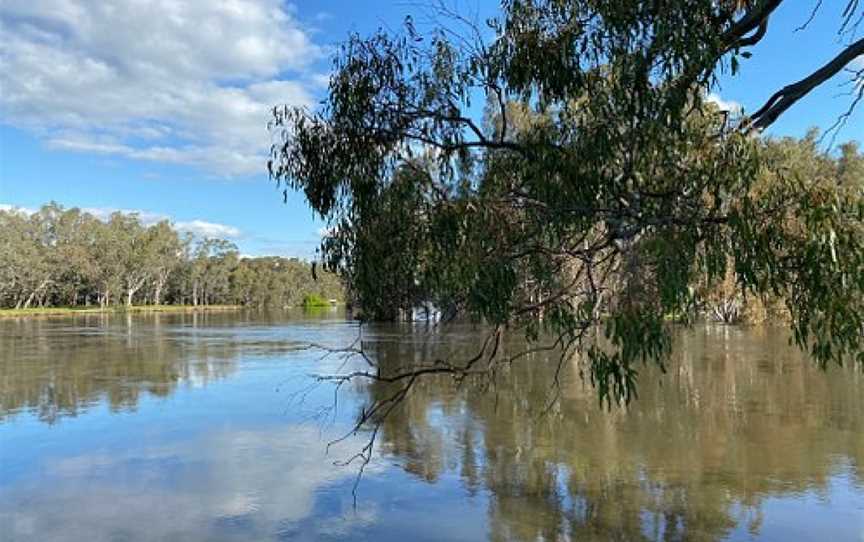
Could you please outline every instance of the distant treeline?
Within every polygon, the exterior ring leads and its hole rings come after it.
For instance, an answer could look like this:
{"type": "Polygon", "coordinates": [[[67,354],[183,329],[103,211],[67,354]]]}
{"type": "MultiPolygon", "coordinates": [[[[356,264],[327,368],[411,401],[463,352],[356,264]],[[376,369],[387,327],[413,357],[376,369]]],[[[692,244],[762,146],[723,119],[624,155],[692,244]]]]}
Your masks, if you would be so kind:
{"type": "Polygon", "coordinates": [[[105,222],[77,208],[66,209],[52,202],[31,215],[19,210],[0,211],[0,308],[28,308],[32,307],[184,304],[196,305],[236,304],[261,307],[300,306],[305,299],[343,299],[342,287],[336,275],[321,272],[314,279],[310,264],[299,259],[275,257],[241,258],[235,245],[227,240],[210,238],[199,239],[179,232],[166,220],[148,226],[134,213],[114,213],[105,222]]]}

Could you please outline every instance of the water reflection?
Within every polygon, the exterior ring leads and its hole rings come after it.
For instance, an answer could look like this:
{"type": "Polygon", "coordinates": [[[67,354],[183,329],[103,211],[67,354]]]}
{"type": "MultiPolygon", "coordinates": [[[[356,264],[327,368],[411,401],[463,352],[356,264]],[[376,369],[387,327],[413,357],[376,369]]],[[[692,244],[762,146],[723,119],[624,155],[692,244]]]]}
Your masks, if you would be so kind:
{"type": "Polygon", "coordinates": [[[295,350],[305,344],[302,325],[288,336],[279,332],[285,315],[214,313],[166,314],[153,313],[144,315],[90,314],[67,318],[28,318],[0,320],[0,420],[23,411],[35,411],[42,421],[54,423],[64,416],[74,416],[104,401],[112,411],[133,410],[143,396],[168,397],[179,385],[206,386],[209,382],[224,378],[236,372],[237,359],[258,356],[271,356],[295,350]]]}
{"type": "MultiPolygon", "coordinates": [[[[405,540],[730,540],[864,539],[864,375],[850,368],[819,372],[777,332],[705,326],[682,334],[667,375],[648,370],[642,374],[639,401],[628,408],[608,412],[598,407],[595,391],[581,383],[574,365],[564,366],[560,401],[546,413],[554,364],[540,353],[501,371],[491,391],[470,380],[458,385],[446,378],[422,380],[385,423],[379,436],[379,455],[365,474],[356,511],[351,493],[356,470],[332,465],[362,447],[362,434],[325,454],[327,440],[344,432],[358,408],[390,393],[385,385],[344,386],[338,409],[324,427],[304,420],[334,399],[330,387],[308,388],[310,372],[337,372],[342,362],[298,348],[309,341],[344,345],[356,338],[357,326],[333,315],[215,314],[201,315],[91,316],[68,319],[0,321],[0,540],[405,540]]],[[[436,356],[474,354],[482,329],[456,325],[444,334],[413,326],[381,326],[365,329],[364,340],[380,363],[390,367],[436,356]]],[[[513,336],[503,347],[513,351],[524,346],[513,336]]]]}
{"type": "MultiPolygon", "coordinates": [[[[457,472],[469,491],[489,490],[488,522],[491,540],[717,540],[729,537],[774,537],[779,526],[801,538],[826,532],[848,541],[864,535],[864,401],[861,394],[864,384],[860,371],[835,368],[824,374],[809,364],[797,350],[789,347],[782,332],[706,327],[679,337],[678,354],[665,377],[652,370],[642,371],[640,400],[625,410],[607,412],[597,406],[596,392],[582,384],[573,365],[565,368],[560,402],[545,415],[555,364],[539,356],[514,365],[489,394],[479,393],[475,384],[454,385],[450,379],[426,380],[412,392],[405,407],[384,422],[382,437],[386,451],[401,459],[404,468],[422,481],[435,482],[446,472],[457,472]],[[785,517],[785,523],[766,525],[766,505],[778,497],[800,505],[802,515],[785,517]],[[855,496],[844,502],[838,484],[855,496]],[[818,502],[802,506],[809,497],[818,502]]],[[[375,354],[385,364],[405,363],[404,343],[379,342],[375,354]]],[[[386,398],[393,391],[383,384],[369,387],[370,400],[386,398]]]]}
{"type": "Polygon", "coordinates": [[[377,511],[373,504],[364,504],[356,511],[351,508],[350,486],[340,488],[343,498],[328,510],[316,509],[316,491],[349,479],[351,474],[320,460],[325,452],[317,431],[309,427],[289,426],[276,430],[215,431],[195,439],[128,447],[111,453],[89,453],[45,462],[43,476],[53,481],[50,492],[33,480],[18,485],[11,498],[0,497],[0,526],[8,526],[4,540],[247,540],[300,534],[297,525],[316,513],[314,528],[307,523],[303,539],[314,540],[325,534],[346,534],[374,521],[377,511]]]}

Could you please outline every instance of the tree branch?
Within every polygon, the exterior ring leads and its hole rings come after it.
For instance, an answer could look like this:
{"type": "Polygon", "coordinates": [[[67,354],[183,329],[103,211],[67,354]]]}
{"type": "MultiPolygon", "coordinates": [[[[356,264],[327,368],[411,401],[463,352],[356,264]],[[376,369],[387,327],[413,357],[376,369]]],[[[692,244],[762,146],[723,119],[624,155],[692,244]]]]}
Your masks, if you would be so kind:
{"type": "Polygon", "coordinates": [[[727,50],[737,47],[754,45],[763,37],[767,28],[767,19],[784,0],[766,0],[761,6],[750,10],[722,36],[722,40],[726,45],[727,50]],[[755,30],[756,33],[748,37],[744,37],[755,30]]]}
{"type": "Polygon", "coordinates": [[[864,37],[850,45],[828,63],[807,77],[795,83],[788,85],[771,96],[767,102],[750,117],[750,121],[746,125],[746,131],[763,130],[775,122],[778,117],[798,101],[818,86],[835,75],[855,59],[860,56],[864,55],[864,37]]]}

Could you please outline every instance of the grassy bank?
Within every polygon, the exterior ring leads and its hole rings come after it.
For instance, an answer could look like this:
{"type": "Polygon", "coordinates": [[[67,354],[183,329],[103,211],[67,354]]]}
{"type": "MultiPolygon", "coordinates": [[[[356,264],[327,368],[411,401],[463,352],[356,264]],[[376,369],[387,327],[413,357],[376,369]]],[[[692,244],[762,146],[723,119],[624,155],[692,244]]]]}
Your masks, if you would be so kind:
{"type": "Polygon", "coordinates": [[[238,305],[210,305],[206,306],[178,305],[143,305],[130,307],[122,306],[114,306],[105,308],[93,307],[41,307],[22,309],[0,309],[0,318],[7,317],[52,316],[63,316],[83,314],[116,313],[130,312],[135,313],[149,313],[154,312],[181,313],[225,311],[238,310],[242,307],[238,305]]]}

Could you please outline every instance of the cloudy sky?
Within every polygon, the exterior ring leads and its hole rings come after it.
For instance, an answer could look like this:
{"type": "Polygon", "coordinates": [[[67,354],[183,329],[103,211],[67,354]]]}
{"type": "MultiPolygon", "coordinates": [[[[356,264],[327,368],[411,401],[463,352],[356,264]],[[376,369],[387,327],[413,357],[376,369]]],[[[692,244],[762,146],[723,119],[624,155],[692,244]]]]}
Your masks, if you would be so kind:
{"type": "MultiPolygon", "coordinates": [[[[150,219],[170,218],[186,230],[232,238],[245,253],[312,256],[321,229],[299,193],[291,196],[287,204],[265,174],[268,110],[277,103],[313,106],[324,95],[332,48],[352,31],[367,34],[382,26],[395,28],[415,6],[402,0],[310,0],[291,3],[275,0],[0,0],[0,206],[35,208],[50,200],[107,214],[116,209],[137,210],[150,219]]],[[[793,31],[807,18],[810,2],[795,1],[776,14],[772,32],[742,69],[744,77],[726,81],[713,97],[728,107],[753,111],[777,88],[804,76],[840,50],[836,34],[840,4],[829,1],[806,31],[793,31]]],[[[850,103],[838,79],[795,107],[773,129],[774,134],[802,135],[809,125],[827,127],[850,103]]],[[[864,115],[859,110],[839,138],[864,140],[864,115]]],[[[493,13],[495,0],[455,0],[460,6],[485,15],[493,13]]]]}

